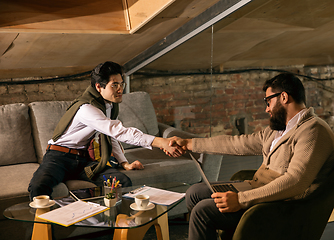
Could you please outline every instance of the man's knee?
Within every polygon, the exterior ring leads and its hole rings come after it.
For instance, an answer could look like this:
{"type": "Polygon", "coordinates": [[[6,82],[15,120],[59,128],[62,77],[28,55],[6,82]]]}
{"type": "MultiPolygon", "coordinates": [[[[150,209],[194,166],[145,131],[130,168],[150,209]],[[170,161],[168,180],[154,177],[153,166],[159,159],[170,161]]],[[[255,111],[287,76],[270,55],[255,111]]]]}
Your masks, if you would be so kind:
{"type": "Polygon", "coordinates": [[[194,206],[199,202],[204,199],[209,198],[211,197],[211,193],[210,191],[205,184],[201,183],[200,183],[192,185],[188,190],[187,190],[185,199],[188,210],[191,211],[194,206]]]}
{"type": "Polygon", "coordinates": [[[49,184],[42,182],[35,182],[31,181],[28,188],[30,200],[32,201],[33,197],[40,195],[46,195],[51,196],[53,188],[54,187],[50,184],[49,184]]]}

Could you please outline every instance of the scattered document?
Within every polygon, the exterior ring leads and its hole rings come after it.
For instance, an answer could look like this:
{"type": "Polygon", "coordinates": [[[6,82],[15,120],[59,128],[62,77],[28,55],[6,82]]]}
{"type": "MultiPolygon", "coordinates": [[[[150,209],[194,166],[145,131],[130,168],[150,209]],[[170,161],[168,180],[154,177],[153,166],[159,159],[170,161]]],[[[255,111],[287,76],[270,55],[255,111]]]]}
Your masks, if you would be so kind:
{"type": "Polygon", "coordinates": [[[147,186],[143,186],[138,189],[134,190],[122,196],[124,197],[133,198],[138,195],[143,194],[149,195],[150,197],[150,202],[157,204],[162,205],[168,206],[178,201],[183,198],[184,198],[185,194],[186,193],[179,193],[171,191],[159,189],[157,188],[147,186]]]}
{"type": "Polygon", "coordinates": [[[37,217],[44,220],[59,224],[66,227],[100,213],[108,209],[108,207],[97,204],[96,203],[80,201],[76,201],[65,206],[40,215],[37,217]]]}

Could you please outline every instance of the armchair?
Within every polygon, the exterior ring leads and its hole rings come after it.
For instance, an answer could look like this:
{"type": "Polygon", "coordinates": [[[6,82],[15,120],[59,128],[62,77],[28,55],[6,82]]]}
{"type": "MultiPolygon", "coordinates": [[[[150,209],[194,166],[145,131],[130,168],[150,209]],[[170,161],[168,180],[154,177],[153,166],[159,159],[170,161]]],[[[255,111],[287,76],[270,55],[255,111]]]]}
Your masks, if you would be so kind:
{"type": "MultiPolygon", "coordinates": [[[[305,199],[290,201],[281,201],[262,203],[254,205],[245,212],[235,230],[222,232],[220,236],[222,240],[230,239],[235,240],[285,240],[315,240],[320,239],[325,228],[334,206],[334,171],[333,169],[327,181],[305,199]]],[[[254,174],[256,170],[248,170],[239,172],[232,176],[231,180],[245,180],[254,174]]]]}

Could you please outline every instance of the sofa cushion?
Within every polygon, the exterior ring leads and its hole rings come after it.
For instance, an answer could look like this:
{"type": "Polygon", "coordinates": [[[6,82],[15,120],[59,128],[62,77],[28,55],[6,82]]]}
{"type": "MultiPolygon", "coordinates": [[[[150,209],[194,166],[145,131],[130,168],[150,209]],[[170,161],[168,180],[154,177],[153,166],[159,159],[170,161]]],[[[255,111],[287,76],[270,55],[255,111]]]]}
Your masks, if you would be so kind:
{"type": "MultiPolygon", "coordinates": [[[[157,119],[153,105],[150,98],[149,94],[145,92],[131,92],[133,93],[124,94],[122,103],[119,105],[120,109],[118,119],[122,122],[125,127],[133,127],[137,128],[143,132],[152,135],[157,136],[159,132],[157,119]]],[[[136,147],[129,144],[122,143],[123,147],[126,149],[136,147]]]]}
{"type": "Polygon", "coordinates": [[[138,159],[144,166],[144,170],[133,170],[129,171],[121,170],[121,171],[131,178],[133,185],[142,185],[144,184],[149,185],[149,183],[174,182],[182,182],[192,184],[200,181],[201,177],[199,172],[192,160],[183,156],[176,158],[166,156],[164,152],[157,148],[155,148],[152,150],[141,148],[135,148],[126,150],[125,155],[130,163],[138,159]]]}
{"type": "Polygon", "coordinates": [[[37,163],[25,163],[23,164],[19,164],[7,166],[2,166],[0,169],[0,180],[1,198],[6,198],[24,196],[28,196],[28,185],[34,173],[40,165],[37,163]]]}
{"type": "Polygon", "coordinates": [[[31,109],[30,113],[32,129],[37,158],[40,163],[42,162],[43,156],[46,152],[47,142],[52,138],[54,130],[59,121],[66,111],[67,107],[72,103],[69,101],[48,101],[44,102],[34,102],[29,104],[30,109],[31,109]]]}
{"type": "Polygon", "coordinates": [[[37,163],[22,163],[24,164],[19,164],[0,167],[0,185],[1,193],[0,198],[1,202],[0,207],[0,211],[1,213],[8,207],[14,204],[24,201],[29,201],[28,186],[33,174],[37,169],[40,165],[37,163]]]}
{"type": "Polygon", "coordinates": [[[27,105],[20,103],[15,104],[11,104],[0,106],[0,162],[0,166],[22,163],[33,162],[37,162],[36,156],[33,144],[33,140],[31,132],[31,128],[27,105]]]}

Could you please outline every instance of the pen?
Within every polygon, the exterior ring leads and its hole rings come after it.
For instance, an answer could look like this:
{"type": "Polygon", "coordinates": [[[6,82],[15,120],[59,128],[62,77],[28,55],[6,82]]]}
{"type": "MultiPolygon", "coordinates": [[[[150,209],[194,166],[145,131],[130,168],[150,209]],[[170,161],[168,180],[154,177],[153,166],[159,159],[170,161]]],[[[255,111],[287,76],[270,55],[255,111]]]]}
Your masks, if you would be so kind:
{"type": "Polygon", "coordinates": [[[113,190],[115,182],[115,176],[112,181],[112,186],[111,186],[113,190]]]}
{"type": "Polygon", "coordinates": [[[70,190],[69,192],[70,194],[76,201],[80,201],[81,200],[74,195],[76,194],[73,194],[70,190]]]}
{"type": "Polygon", "coordinates": [[[140,187],[129,192],[132,194],[133,194],[139,191],[146,186],[144,185],[140,187]]]}
{"type": "Polygon", "coordinates": [[[105,175],[103,175],[104,180],[107,182],[107,177],[106,179],[105,175]]]}

